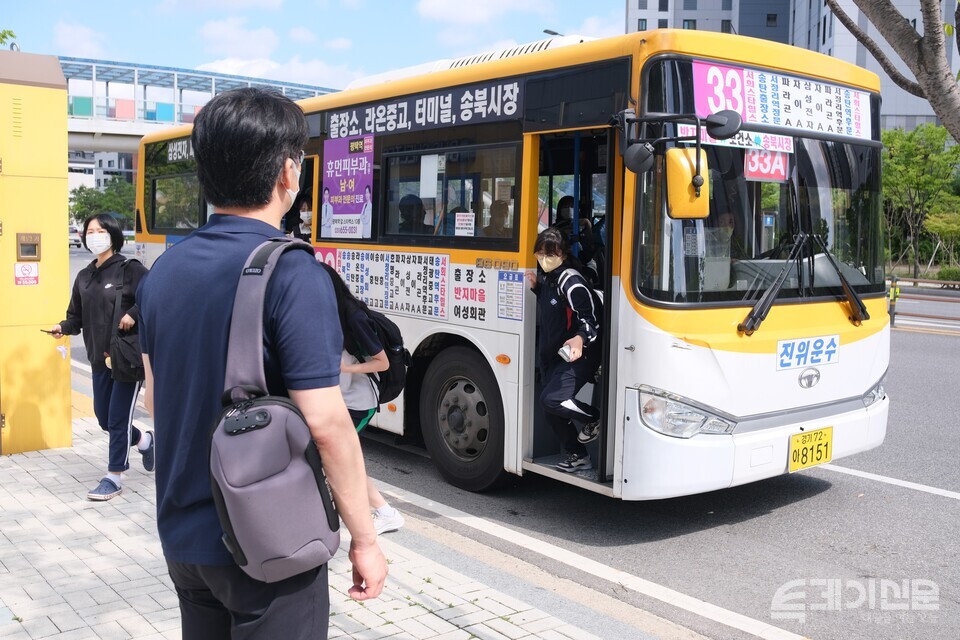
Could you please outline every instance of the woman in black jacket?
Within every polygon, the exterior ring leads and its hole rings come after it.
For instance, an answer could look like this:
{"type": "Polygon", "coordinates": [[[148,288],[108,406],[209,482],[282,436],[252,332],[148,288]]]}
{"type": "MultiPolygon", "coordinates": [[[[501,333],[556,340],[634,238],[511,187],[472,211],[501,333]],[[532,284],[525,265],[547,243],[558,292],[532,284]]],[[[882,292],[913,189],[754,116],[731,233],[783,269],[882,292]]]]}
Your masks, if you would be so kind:
{"type": "Polygon", "coordinates": [[[109,434],[108,474],[86,496],[91,500],[109,500],[122,492],[121,474],[129,468],[129,448],[137,445],[146,471],[152,471],[155,465],[153,431],[143,433],[132,425],[136,401],[142,382],[115,381],[111,376],[109,354],[111,337],[119,330],[134,331],[139,317],[135,299],[138,284],[147,271],[139,261],[127,261],[119,252],[125,241],[121,230],[114,217],[100,213],[84,221],[82,236],[83,245],[98,257],[77,274],[65,319],[51,329],[50,333],[55,338],[83,333],[85,349],[91,366],[94,397],[94,412],[102,429],[109,434]],[[120,326],[114,326],[116,291],[122,285],[120,326]]]}
{"type": "Polygon", "coordinates": [[[528,272],[524,275],[538,299],[539,320],[538,357],[542,386],[540,398],[548,422],[562,442],[567,455],[555,468],[567,472],[592,469],[592,464],[585,445],[598,437],[600,411],[577,399],[576,395],[585,384],[593,380],[601,361],[600,321],[602,310],[590,284],[583,276],[579,262],[571,255],[564,233],[552,227],[540,232],[533,249],[539,265],[538,273],[528,272]],[[580,429],[576,428],[577,423],[585,425],[580,429]]]}

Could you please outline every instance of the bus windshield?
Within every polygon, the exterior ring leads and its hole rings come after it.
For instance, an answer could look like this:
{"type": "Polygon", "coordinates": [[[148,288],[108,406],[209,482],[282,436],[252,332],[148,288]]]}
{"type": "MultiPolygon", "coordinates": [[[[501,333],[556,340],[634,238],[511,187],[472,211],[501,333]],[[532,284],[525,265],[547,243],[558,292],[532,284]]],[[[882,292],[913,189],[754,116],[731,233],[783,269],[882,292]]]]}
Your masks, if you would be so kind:
{"type": "MultiPolygon", "coordinates": [[[[703,145],[709,165],[709,216],[701,220],[675,220],[668,217],[662,190],[662,163],[639,177],[637,200],[638,220],[634,278],[640,294],[653,300],[675,303],[751,303],[760,298],[786,268],[788,274],[776,296],[777,300],[844,295],[843,278],[858,295],[884,293],[884,280],[880,183],[880,148],[874,144],[769,133],[747,135],[747,142],[761,138],[764,146],[741,146],[710,141],[703,145]],[[805,233],[812,239],[792,253],[795,244],[805,233]]],[[[647,107],[653,111],[684,112],[692,101],[679,84],[650,72],[648,82],[664,82],[647,107]]],[[[665,135],[687,135],[683,125],[667,124],[665,135]]]]}

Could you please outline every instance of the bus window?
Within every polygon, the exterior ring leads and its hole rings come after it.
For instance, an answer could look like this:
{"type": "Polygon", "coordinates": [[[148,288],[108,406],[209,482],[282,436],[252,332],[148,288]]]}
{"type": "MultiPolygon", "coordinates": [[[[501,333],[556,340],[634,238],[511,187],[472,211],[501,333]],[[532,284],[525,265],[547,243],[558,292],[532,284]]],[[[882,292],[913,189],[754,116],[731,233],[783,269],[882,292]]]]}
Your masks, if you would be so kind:
{"type": "Polygon", "coordinates": [[[153,198],[150,225],[151,230],[190,230],[198,228],[201,223],[200,190],[199,181],[196,175],[184,175],[162,176],[153,180],[153,198]]]}
{"type": "Polygon", "coordinates": [[[514,144],[495,147],[463,148],[418,154],[390,155],[385,158],[387,187],[385,233],[389,235],[414,236],[515,238],[514,218],[516,192],[517,154],[514,144]],[[490,210],[496,202],[502,202],[507,211],[497,210],[495,220],[490,210]],[[495,228],[497,233],[489,235],[483,232],[495,228]]]}

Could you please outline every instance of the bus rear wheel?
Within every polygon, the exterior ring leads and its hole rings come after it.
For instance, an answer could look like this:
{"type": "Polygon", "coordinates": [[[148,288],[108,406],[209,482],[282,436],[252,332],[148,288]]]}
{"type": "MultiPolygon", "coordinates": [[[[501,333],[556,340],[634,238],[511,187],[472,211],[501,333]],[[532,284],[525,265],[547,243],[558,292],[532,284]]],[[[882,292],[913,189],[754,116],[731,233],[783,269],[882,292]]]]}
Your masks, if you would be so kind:
{"type": "Polygon", "coordinates": [[[432,459],[443,477],[454,486],[468,491],[482,491],[494,488],[507,476],[503,468],[504,444],[504,410],[496,380],[485,361],[476,351],[463,347],[452,347],[440,353],[427,368],[420,395],[420,412],[424,441],[432,459]]]}

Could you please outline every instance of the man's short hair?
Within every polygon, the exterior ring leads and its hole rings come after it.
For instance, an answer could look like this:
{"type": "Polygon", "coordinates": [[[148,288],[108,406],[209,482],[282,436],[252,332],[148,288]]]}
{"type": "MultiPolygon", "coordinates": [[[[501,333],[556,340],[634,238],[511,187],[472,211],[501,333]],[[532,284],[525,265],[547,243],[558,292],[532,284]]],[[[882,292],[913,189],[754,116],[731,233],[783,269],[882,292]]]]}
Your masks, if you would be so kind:
{"type": "Polygon", "coordinates": [[[252,88],[240,88],[218,94],[203,107],[196,117],[192,134],[192,142],[198,169],[198,177],[207,201],[215,207],[256,208],[269,203],[277,180],[287,158],[297,161],[310,135],[302,109],[286,97],[274,91],[252,88]]]}

